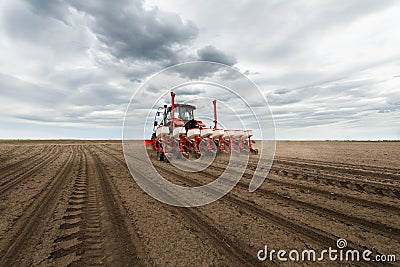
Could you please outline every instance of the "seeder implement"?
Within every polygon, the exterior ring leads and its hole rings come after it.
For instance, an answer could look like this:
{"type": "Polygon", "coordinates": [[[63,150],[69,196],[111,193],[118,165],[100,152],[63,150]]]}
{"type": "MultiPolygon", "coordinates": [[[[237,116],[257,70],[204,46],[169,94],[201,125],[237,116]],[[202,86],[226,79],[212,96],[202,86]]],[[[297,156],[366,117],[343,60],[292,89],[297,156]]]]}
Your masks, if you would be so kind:
{"type": "Polygon", "coordinates": [[[171,91],[171,106],[166,105],[159,107],[155,116],[152,139],[144,142],[145,146],[151,146],[157,153],[157,159],[163,161],[167,161],[174,156],[193,157],[198,158],[202,156],[214,156],[221,153],[247,153],[258,154],[258,150],[252,147],[253,140],[250,139],[253,135],[253,130],[227,130],[218,128],[216,100],[213,101],[214,111],[214,126],[207,128],[203,122],[194,118],[194,111],[196,107],[192,105],[175,103],[175,93],[171,91]]]}

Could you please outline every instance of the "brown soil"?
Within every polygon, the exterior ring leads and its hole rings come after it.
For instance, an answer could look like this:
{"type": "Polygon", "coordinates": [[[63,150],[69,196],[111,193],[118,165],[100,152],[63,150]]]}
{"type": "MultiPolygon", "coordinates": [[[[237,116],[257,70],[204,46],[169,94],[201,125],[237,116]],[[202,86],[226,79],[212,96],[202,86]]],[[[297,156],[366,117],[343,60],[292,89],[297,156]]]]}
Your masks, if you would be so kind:
{"type": "MultiPolygon", "coordinates": [[[[256,253],[266,245],[272,249],[321,249],[335,248],[337,238],[346,238],[349,248],[362,250],[369,249],[375,254],[394,254],[400,259],[400,153],[400,142],[278,142],[276,157],[272,170],[263,185],[253,193],[248,193],[248,186],[257,163],[257,156],[251,156],[247,169],[241,180],[231,193],[214,203],[198,208],[177,208],[158,202],[140,189],[132,178],[125,163],[120,142],[106,141],[7,141],[0,144],[0,266],[85,266],[89,265],[124,266],[234,266],[275,265],[279,262],[259,262],[256,253]]],[[[225,168],[227,159],[221,156],[207,170],[189,175],[168,163],[152,161],[160,173],[174,183],[189,186],[195,186],[213,181],[225,168]]],[[[300,265],[314,265],[310,261],[300,265]]]]}

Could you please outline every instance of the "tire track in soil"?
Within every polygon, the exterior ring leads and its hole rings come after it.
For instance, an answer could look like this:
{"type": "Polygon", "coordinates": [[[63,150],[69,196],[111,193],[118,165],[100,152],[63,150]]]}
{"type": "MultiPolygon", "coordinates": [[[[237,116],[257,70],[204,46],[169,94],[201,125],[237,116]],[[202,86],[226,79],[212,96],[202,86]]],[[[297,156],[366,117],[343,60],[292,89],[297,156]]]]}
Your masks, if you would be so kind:
{"type": "MultiPolygon", "coordinates": [[[[292,177],[300,179],[307,181],[311,181],[319,184],[323,183],[324,184],[348,189],[353,190],[360,192],[386,196],[392,198],[400,199],[400,191],[399,186],[392,185],[385,183],[368,180],[362,180],[354,178],[342,176],[333,175],[311,172],[308,170],[298,169],[294,169],[289,166],[281,166],[273,165],[270,171],[275,174],[288,177],[292,177]]],[[[256,165],[249,165],[248,168],[253,171],[256,169],[256,165]]]]}
{"type": "MultiPolygon", "coordinates": [[[[393,168],[387,167],[366,165],[360,164],[355,164],[340,162],[331,162],[323,161],[308,159],[304,159],[288,157],[274,157],[274,164],[290,165],[309,168],[314,169],[330,169],[331,171],[340,172],[346,173],[351,172],[354,174],[358,174],[366,176],[372,176],[372,177],[383,174],[384,175],[388,175],[388,177],[393,177],[398,181],[400,173],[400,168],[393,168]]],[[[258,158],[256,159],[249,159],[249,163],[256,164],[258,163],[258,158]]]]}
{"type": "MultiPolygon", "coordinates": [[[[233,240],[228,237],[222,232],[214,226],[212,225],[212,221],[205,215],[200,212],[197,208],[190,208],[167,206],[170,211],[174,214],[182,216],[184,220],[194,227],[194,229],[199,229],[198,232],[207,235],[218,250],[232,260],[233,265],[241,264],[241,266],[258,266],[265,265],[255,257],[254,253],[243,249],[247,245],[241,244],[240,240],[233,240]]],[[[125,162],[116,156],[98,146],[95,147],[111,158],[123,168],[129,171],[125,162]]],[[[170,199],[175,199],[175,197],[170,193],[164,190],[160,192],[170,199]]],[[[159,187],[153,184],[148,180],[147,180],[152,187],[157,188],[159,187]]],[[[139,171],[135,176],[143,176],[139,171]]],[[[269,263],[275,265],[274,261],[269,263]]]]}
{"type": "MultiPolygon", "coordinates": [[[[367,205],[379,209],[385,210],[391,212],[395,211],[395,212],[400,214],[400,207],[386,203],[380,202],[376,202],[368,199],[355,197],[347,195],[342,194],[338,192],[332,192],[317,188],[296,183],[296,178],[301,180],[301,174],[293,174],[291,175],[287,173],[282,172],[278,170],[271,170],[271,172],[279,176],[284,177],[291,178],[294,182],[288,182],[280,180],[270,179],[267,181],[279,185],[298,188],[303,190],[307,190],[311,192],[332,197],[355,204],[364,206],[367,205]]],[[[355,190],[362,193],[369,193],[363,190],[355,190]]],[[[354,190],[346,187],[343,189],[354,190]]]]}
{"type": "MultiPolygon", "coordinates": [[[[295,163],[297,164],[290,163],[286,164],[282,163],[277,164],[274,159],[274,163],[271,170],[279,175],[279,172],[286,176],[297,176],[305,180],[312,180],[318,183],[323,177],[323,182],[328,185],[333,185],[379,195],[383,195],[400,199],[400,193],[399,186],[397,183],[400,179],[400,173],[395,173],[388,175],[379,172],[373,173],[354,173],[351,169],[328,168],[315,166],[311,168],[308,168],[307,163],[295,163]],[[330,176],[330,172],[335,174],[330,176]],[[351,175],[351,177],[345,176],[347,175],[351,175]],[[303,176],[299,176],[300,173],[303,176]],[[393,184],[394,181],[397,184],[393,184]],[[341,175],[336,174],[340,173],[341,175]]],[[[249,169],[255,170],[257,166],[257,162],[253,164],[249,164],[249,169]]]]}
{"type": "Polygon", "coordinates": [[[274,162],[285,164],[291,164],[299,166],[305,166],[313,168],[321,168],[321,165],[325,169],[331,169],[332,171],[347,172],[349,171],[355,174],[359,174],[369,176],[383,175],[387,175],[390,177],[397,176],[396,180],[399,179],[398,175],[400,174],[400,170],[398,168],[394,168],[375,166],[364,165],[360,164],[342,163],[328,162],[324,161],[312,160],[307,160],[307,162],[295,158],[285,157],[274,158],[274,162]]]}
{"type": "Polygon", "coordinates": [[[293,170],[289,168],[274,169],[273,172],[279,175],[283,175],[289,177],[295,177],[307,181],[311,181],[319,184],[323,183],[324,184],[359,191],[357,192],[369,193],[377,195],[387,196],[387,197],[400,199],[400,191],[399,187],[387,184],[364,180],[362,180],[346,177],[333,175],[323,174],[311,174],[308,172],[301,170],[293,170]]]}
{"type": "MultiPolygon", "coordinates": [[[[373,201],[368,199],[355,197],[343,194],[339,192],[335,192],[329,191],[311,186],[298,183],[296,179],[300,179],[301,174],[293,174],[285,173],[288,175],[284,175],[284,173],[279,170],[271,169],[270,173],[278,175],[278,176],[290,178],[294,182],[291,182],[275,179],[271,177],[268,177],[268,183],[271,183],[275,185],[298,189],[311,192],[325,197],[329,199],[333,198],[357,205],[361,205],[363,206],[367,205],[372,208],[375,208],[379,210],[384,210],[390,212],[394,212],[400,215],[400,207],[386,203],[378,202],[373,201]]],[[[251,179],[254,174],[254,170],[246,169],[243,178],[251,179]]],[[[221,170],[220,171],[224,170],[225,166],[214,163],[209,167],[213,168],[221,170]]]]}
{"type": "Polygon", "coordinates": [[[65,184],[71,175],[76,157],[76,151],[72,151],[67,160],[61,167],[55,176],[43,190],[39,196],[35,198],[34,202],[27,208],[25,212],[17,221],[13,228],[15,233],[12,239],[10,237],[8,244],[2,250],[0,254],[0,266],[30,265],[28,263],[20,262],[27,258],[29,259],[31,255],[25,255],[28,247],[32,246],[35,240],[34,236],[38,234],[43,227],[43,223],[53,211],[61,193],[62,186],[65,184]]]}
{"type": "MultiPolygon", "coordinates": [[[[361,205],[365,206],[366,204],[370,206],[378,209],[382,209],[390,212],[394,212],[400,215],[400,207],[393,205],[385,203],[379,202],[375,202],[367,199],[354,197],[342,194],[338,192],[334,192],[328,191],[310,186],[300,184],[295,182],[297,178],[303,174],[297,173],[299,174],[294,173],[282,172],[281,170],[277,170],[271,169],[270,172],[279,176],[284,177],[291,178],[294,183],[270,178],[269,177],[268,182],[279,186],[283,186],[291,188],[296,188],[308,191],[330,198],[334,197],[334,198],[343,200],[354,204],[361,205]]],[[[251,179],[254,174],[254,167],[253,170],[246,169],[242,178],[251,179]]],[[[210,167],[211,168],[218,170],[221,172],[226,168],[222,165],[213,163],[210,167]]]]}
{"type": "MultiPolygon", "coordinates": [[[[9,179],[5,179],[5,181],[1,180],[0,187],[0,195],[4,193],[33,175],[38,172],[45,167],[50,163],[57,159],[62,153],[62,151],[58,146],[53,148],[49,153],[42,157],[40,157],[31,162],[30,164],[36,164],[36,166],[28,168],[30,169],[20,175],[19,175],[12,177],[9,179]]],[[[11,176],[19,171],[19,169],[18,168],[6,177],[11,176]]]]}
{"type": "Polygon", "coordinates": [[[21,170],[24,166],[20,166],[25,164],[25,169],[26,168],[30,167],[36,163],[40,161],[45,157],[51,155],[52,151],[55,147],[56,146],[52,146],[48,149],[47,145],[46,147],[44,147],[32,156],[29,156],[11,164],[9,164],[1,168],[0,167],[1,180],[5,177],[10,176],[17,173],[21,171],[21,170]],[[42,152],[47,151],[45,150],[49,150],[49,152],[45,154],[42,152]]]}
{"type": "MultiPolygon", "coordinates": [[[[0,152],[4,155],[7,154],[12,153],[19,147],[21,146],[13,145],[9,145],[12,146],[12,147],[7,148],[9,149],[3,149],[5,150],[0,152]]],[[[3,157],[0,157],[1,160],[3,157]]]]}
{"type": "MultiPolygon", "coordinates": [[[[400,229],[383,224],[370,221],[365,219],[350,215],[339,212],[328,208],[293,198],[289,196],[283,195],[268,189],[264,188],[258,188],[255,193],[262,195],[268,196],[272,198],[286,203],[315,213],[320,215],[326,218],[334,218],[338,221],[343,221],[351,223],[357,225],[361,228],[363,227],[369,229],[374,232],[383,233],[390,237],[400,240],[400,229]]],[[[211,181],[215,180],[215,173],[211,173],[207,170],[199,172],[206,175],[211,181]]],[[[241,181],[237,182],[237,186],[241,187],[246,193],[249,185],[241,181]]],[[[244,173],[242,177],[250,179],[253,178],[248,173],[244,173]]],[[[217,171],[221,174],[223,172],[222,168],[217,171]]],[[[215,168],[215,166],[210,166],[211,168],[215,168]]]]}
{"type": "Polygon", "coordinates": [[[8,161],[16,156],[15,153],[18,150],[24,147],[20,145],[14,145],[14,147],[8,150],[4,151],[1,152],[2,155],[5,155],[3,156],[1,156],[0,159],[1,162],[5,162],[8,161]]]}
{"type": "Polygon", "coordinates": [[[60,225],[60,235],[54,242],[54,246],[55,250],[50,254],[50,258],[59,263],[68,261],[69,266],[105,265],[132,266],[141,266],[145,264],[139,256],[144,257],[141,253],[141,243],[137,236],[132,238],[134,229],[126,225],[126,220],[121,210],[121,204],[117,197],[109,180],[108,176],[100,162],[98,156],[91,151],[85,149],[81,151],[81,163],[78,175],[75,179],[75,183],[63,219],[66,222],[60,225]]]}
{"type": "Polygon", "coordinates": [[[73,189],[68,201],[68,208],[64,211],[63,222],[59,227],[59,236],[54,241],[54,249],[50,254],[49,259],[54,260],[57,265],[69,265],[73,262],[80,259],[80,256],[76,255],[80,251],[82,250],[82,240],[84,236],[84,231],[82,227],[83,212],[87,199],[87,163],[86,158],[82,151],[81,147],[79,145],[78,150],[80,159],[79,160],[79,167],[77,175],[74,179],[73,189]]]}

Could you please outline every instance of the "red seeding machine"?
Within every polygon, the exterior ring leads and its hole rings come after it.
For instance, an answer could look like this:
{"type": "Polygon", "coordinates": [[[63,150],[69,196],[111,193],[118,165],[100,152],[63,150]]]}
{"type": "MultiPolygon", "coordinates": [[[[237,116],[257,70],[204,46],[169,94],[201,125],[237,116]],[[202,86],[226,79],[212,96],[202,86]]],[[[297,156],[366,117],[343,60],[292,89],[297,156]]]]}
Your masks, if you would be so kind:
{"type": "Polygon", "coordinates": [[[192,105],[175,103],[175,93],[171,91],[171,106],[166,105],[159,107],[155,115],[153,132],[151,140],[146,140],[145,144],[152,147],[157,153],[157,159],[163,161],[168,161],[172,157],[190,157],[198,158],[203,155],[208,156],[214,156],[221,153],[248,153],[257,154],[258,150],[253,148],[252,145],[255,141],[251,140],[253,134],[252,130],[231,130],[219,129],[217,126],[217,113],[216,100],[213,101],[214,111],[214,125],[208,128],[203,122],[194,118],[194,111],[196,107],[192,105]]]}

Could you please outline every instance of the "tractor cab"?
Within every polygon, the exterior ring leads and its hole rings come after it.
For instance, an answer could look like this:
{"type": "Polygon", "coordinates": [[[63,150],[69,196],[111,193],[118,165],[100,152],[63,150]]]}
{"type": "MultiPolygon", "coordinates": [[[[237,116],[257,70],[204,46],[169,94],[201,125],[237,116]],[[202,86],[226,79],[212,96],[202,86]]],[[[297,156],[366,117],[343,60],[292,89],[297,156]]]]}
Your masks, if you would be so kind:
{"type": "Polygon", "coordinates": [[[174,102],[175,94],[171,91],[171,99],[172,104],[168,106],[164,105],[163,107],[159,107],[156,113],[154,124],[154,133],[156,128],[160,126],[168,126],[172,132],[173,129],[177,127],[194,128],[205,127],[204,123],[194,119],[194,110],[196,110],[195,106],[187,104],[179,104],[174,102]]]}
{"type": "Polygon", "coordinates": [[[154,127],[161,126],[171,126],[171,122],[174,121],[174,126],[177,127],[183,126],[188,122],[194,120],[194,111],[196,108],[195,106],[186,104],[174,104],[174,116],[172,113],[172,105],[168,106],[168,108],[166,104],[164,107],[159,107],[156,114],[155,118],[155,122],[154,127]],[[173,119],[171,118],[174,117],[173,119]]]}
{"type": "Polygon", "coordinates": [[[194,120],[194,111],[196,107],[191,105],[185,104],[175,104],[174,107],[174,115],[172,115],[172,105],[168,107],[167,114],[167,121],[169,125],[170,125],[173,120],[174,122],[174,127],[178,127],[183,126],[188,122],[192,120],[194,120]]]}

